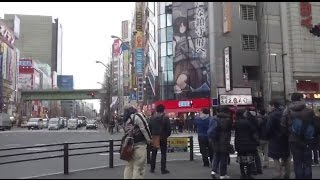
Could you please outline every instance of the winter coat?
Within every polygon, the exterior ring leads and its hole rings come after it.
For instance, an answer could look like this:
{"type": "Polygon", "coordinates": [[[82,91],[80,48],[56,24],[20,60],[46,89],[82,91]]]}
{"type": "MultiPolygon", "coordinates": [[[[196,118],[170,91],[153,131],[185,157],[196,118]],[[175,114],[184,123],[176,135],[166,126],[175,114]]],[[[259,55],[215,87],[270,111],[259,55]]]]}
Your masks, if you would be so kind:
{"type": "Polygon", "coordinates": [[[200,116],[195,118],[194,124],[195,124],[197,128],[198,136],[204,137],[208,137],[207,132],[209,127],[209,123],[210,117],[208,114],[203,114],[200,116]]]}
{"type": "MultiPolygon", "coordinates": [[[[307,108],[304,102],[302,101],[295,101],[297,102],[292,102],[286,110],[284,111],[283,116],[281,120],[281,125],[283,132],[289,136],[289,142],[294,142],[303,143],[301,138],[292,133],[292,119],[296,117],[298,117],[303,121],[312,120],[313,118],[314,122],[314,128],[315,126],[317,132],[319,132],[319,127],[320,127],[318,118],[316,118],[315,114],[311,109],[307,108]],[[289,118],[289,109],[292,118],[289,118]]],[[[318,138],[318,136],[315,137],[318,138]]]]}
{"type": "Polygon", "coordinates": [[[235,131],[235,147],[236,151],[240,154],[247,153],[252,153],[256,152],[257,148],[258,144],[259,145],[257,137],[258,130],[257,127],[257,123],[254,115],[251,114],[247,115],[246,114],[251,112],[246,111],[244,116],[240,117],[237,118],[239,119],[236,119],[234,127],[235,131]]]}
{"type": "Polygon", "coordinates": [[[258,123],[258,127],[259,125],[258,131],[260,141],[261,140],[268,140],[266,129],[268,119],[267,116],[265,116],[260,115],[257,117],[258,123]]]}
{"type": "Polygon", "coordinates": [[[268,156],[274,159],[285,158],[289,157],[290,154],[289,149],[288,136],[282,132],[281,127],[280,125],[283,112],[283,110],[279,108],[278,108],[271,111],[268,116],[267,126],[266,129],[267,135],[269,139],[269,152],[268,156]]]}
{"type": "Polygon", "coordinates": [[[217,120],[218,126],[216,130],[217,130],[218,137],[217,140],[213,141],[213,150],[214,152],[229,153],[230,147],[231,136],[232,124],[232,120],[229,114],[223,113],[218,113],[217,116],[217,120]]]}
{"type": "Polygon", "coordinates": [[[149,124],[150,130],[152,135],[160,135],[161,139],[165,139],[169,137],[171,134],[171,128],[170,121],[169,117],[162,113],[157,113],[157,114],[153,116],[150,120],[149,124]]]}

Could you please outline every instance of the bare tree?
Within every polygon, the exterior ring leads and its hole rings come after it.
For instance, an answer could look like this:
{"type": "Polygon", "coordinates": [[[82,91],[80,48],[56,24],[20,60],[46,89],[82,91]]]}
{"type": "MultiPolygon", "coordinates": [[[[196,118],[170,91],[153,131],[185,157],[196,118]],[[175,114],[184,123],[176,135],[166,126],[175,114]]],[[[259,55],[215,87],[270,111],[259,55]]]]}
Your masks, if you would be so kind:
{"type": "Polygon", "coordinates": [[[112,77],[111,79],[112,72],[111,65],[109,64],[107,64],[106,70],[104,76],[104,87],[103,87],[106,91],[106,93],[102,97],[100,101],[101,106],[100,107],[100,112],[102,120],[102,122],[105,128],[107,129],[107,125],[108,125],[111,119],[111,107],[110,109],[111,101],[111,94],[112,96],[111,89],[112,91],[111,83],[112,77]]]}

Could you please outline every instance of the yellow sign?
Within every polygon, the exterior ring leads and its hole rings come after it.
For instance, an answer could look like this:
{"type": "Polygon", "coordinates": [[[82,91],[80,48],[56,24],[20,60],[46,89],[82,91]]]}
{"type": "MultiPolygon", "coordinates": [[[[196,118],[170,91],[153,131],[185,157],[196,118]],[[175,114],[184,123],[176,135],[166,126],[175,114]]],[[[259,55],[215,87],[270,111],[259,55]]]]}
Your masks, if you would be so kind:
{"type": "Polygon", "coordinates": [[[181,138],[175,137],[171,137],[169,138],[168,139],[168,147],[174,147],[183,148],[187,148],[188,146],[188,139],[190,138],[181,138]]]}

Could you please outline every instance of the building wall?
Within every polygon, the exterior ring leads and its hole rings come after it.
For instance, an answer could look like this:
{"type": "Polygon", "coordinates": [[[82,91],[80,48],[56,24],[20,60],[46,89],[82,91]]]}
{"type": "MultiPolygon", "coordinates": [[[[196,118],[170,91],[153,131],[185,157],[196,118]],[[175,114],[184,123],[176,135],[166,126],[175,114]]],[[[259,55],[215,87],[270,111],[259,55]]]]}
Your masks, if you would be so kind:
{"type": "MultiPolygon", "coordinates": [[[[51,65],[52,51],[52,16],[46,16],[24,15],[17,15],[20,19],[20,38],[16,45],[21,52],[21,58],[31,58],[40,60],[40,61],[51,65]]],[[[5,14],[5,19],[13,19],[14,15],[12,14],[5,14]]]]}

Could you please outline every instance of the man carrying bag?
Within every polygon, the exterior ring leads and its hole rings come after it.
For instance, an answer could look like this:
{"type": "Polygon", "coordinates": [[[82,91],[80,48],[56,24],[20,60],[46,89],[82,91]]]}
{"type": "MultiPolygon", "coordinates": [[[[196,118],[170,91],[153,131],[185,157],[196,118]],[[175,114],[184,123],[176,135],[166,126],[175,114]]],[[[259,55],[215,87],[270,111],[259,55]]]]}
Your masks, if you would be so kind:
{"type": "Polygon", "coordinates": [[[161,104],[156,107],[156,109],[157,113],[151,118],[149,125],[151,131],[152,137],[152,146],[151,167],[150,172],[154,174],[156,160],[157,152],[159,148],[161,151],[161,174],[166,174],[170,172],[166,169],[166,163],[167,143],[167,139],[171,134],[171,127],[169,117],[167,117],[164,113],[164,111],[165,107],[161,104]]]}

